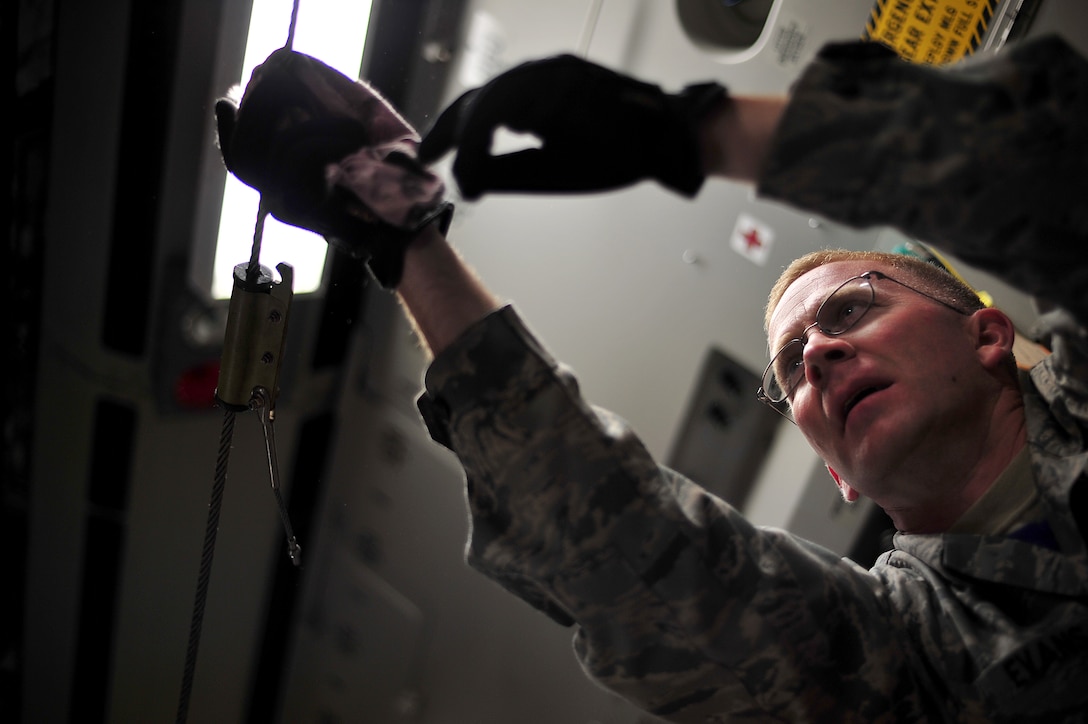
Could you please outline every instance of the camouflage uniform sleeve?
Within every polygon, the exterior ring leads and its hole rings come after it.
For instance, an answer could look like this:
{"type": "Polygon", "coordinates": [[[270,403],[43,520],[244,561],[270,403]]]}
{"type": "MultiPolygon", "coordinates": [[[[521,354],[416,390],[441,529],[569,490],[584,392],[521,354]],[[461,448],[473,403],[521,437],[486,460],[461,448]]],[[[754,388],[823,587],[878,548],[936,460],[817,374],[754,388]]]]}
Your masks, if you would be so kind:
{"type": "Polygon", "coordinates": [[[941,69],[907,63],[874,42],[833,45],[826,48],[799,78],[759,182],[760,194],[853,226],[891,225],[915,238],[934,243],[971,264],[992,271],[1028,293],[1063,306],[1082,322],[1088,318],[1088,264],[1084,263],[1088,233],[1088,63],[1057,36],[1009,45],[996,55],[941,69]]]}
{"type": "Polygon", "coordinates": [[[768,720],[869,721],[894,711],[905,721],[924,721],[927,697],[915,675],[899,618],[890,611],[884,582],[850,562],[782,532],[755,528],[730,507],[672,471],[659,467],[622,419],[586,404],[572,375],[545,352],[509,307],[478,323],[431,364],[420,406],[433,436],[455,450],[465,471],[471,524],[467,561],[512,592],[561,621],[576,624],[575,651],[588,673],[606,686],[651,712],[678,721],[768,720]]]}

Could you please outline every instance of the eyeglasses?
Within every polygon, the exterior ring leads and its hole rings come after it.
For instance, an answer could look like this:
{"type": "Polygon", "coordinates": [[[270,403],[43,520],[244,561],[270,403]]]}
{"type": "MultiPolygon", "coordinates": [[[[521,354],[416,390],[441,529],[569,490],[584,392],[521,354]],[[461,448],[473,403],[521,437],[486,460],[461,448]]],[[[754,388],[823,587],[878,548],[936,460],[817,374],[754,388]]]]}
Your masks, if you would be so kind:
{"type": "Polygon", "coordinates": [[[967,315],[968,313],[932,295],[898,281],[878,271],[870,271],[848,279],[837,287],[821,304],[817,311],[814,322],[803,330],[800,337],[787,342],[773,357],[764,372],[757,395],[759,399],[793,422],[792,410],[789,400],[805,376],[803,354],[809,331],[815,326],[823,335],[834,336],[841,335],[855,326],[873,305],[875,294],[873,279],[881,279],[894,283],[942,305],[960,314],[967,315]]]}

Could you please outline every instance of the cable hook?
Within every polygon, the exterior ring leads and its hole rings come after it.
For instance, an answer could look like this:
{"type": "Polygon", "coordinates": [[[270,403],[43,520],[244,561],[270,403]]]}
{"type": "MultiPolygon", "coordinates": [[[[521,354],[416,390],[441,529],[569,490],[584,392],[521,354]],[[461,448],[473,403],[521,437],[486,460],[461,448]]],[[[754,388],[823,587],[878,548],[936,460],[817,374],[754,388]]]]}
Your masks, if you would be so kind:
{"type": "Polygon", "coordinates": [[[250,405],[251,409],[258,411],[264,437],[268,463],[271,486],[277,505],[280,517],[287,537],[288,553],[293,564],[298,567],[301,563],[301,547],[293,532],[287,509],[280,492],[278,466],[274,433],[274,419],[275,415],[269,391],[263,387],[258,387],[254,389],[250,405]]]}

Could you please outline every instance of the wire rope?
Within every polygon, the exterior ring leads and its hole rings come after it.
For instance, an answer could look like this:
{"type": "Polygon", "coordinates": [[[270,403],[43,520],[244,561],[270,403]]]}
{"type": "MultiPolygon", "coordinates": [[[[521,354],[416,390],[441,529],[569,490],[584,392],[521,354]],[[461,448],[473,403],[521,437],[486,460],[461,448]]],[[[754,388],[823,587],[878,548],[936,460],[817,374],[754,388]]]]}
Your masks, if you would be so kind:
{"type": "Polygon", "coordinates": [[[209,583],[210,579],[223,496],[225,489],[229,456],[232,444],[235,414],[232,410],[225,410],[211,496],[209,503],[203,549],[194,602],[188,644],[176,719],[177,724],[183,724],[187,720],[209,583]]]}
{"type": "MultiPolygon", "coordinates": [[[[176,716],[176,724],[183,724],[187,721],[191,700],[198,652],[211,575],[223,496],[225,489],[229,456],[233,438],[235,413],[227,408],[224,415],[206,526],[204,542],[191,619],[189,636],[176,716]]],[[[252,280],[259,275],[259,259],[265,223],[269,213],[262,195],[259,205],[255,225],[250,259],[247,270],[247,279],[252,280]]],[[[286,47],[292,49],[300,0],[293,0],[286,47]]],[[[292,560],[296,560],[297,546],[291,535],[288,522],[289,543],[294,543],[291,549],[292,560]]]]}

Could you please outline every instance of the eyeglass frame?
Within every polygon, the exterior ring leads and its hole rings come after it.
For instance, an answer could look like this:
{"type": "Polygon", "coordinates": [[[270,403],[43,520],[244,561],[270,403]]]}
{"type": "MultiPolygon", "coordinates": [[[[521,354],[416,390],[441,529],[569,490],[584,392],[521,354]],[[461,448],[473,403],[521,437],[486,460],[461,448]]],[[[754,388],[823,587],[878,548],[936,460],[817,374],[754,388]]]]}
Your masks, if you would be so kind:
{"type": "Polygon", "coordinates": [[[803,365],[803,353],[809,331],[815,326],[824,336],[841,336],[855,327],[872,307],[876,296],[875,286],[871,283],[873,278],[887,280],[916,293],[964,316],[970,316],[971,313],[933,295],[893,278],[886,274],[877,270],[871,270],[844,280],[823,299],[814,316],[814,321],[803,329],[800,336],[789,340],[772,356],[761,377],[761,384],[756,393],[756,398],[796,425],[791,408],[787,403],[786,409],[782,409],[778,406],[787,401],[796,389],[797,385],[787,392],[783,386],[779,385],[784,391],[784,396],[777,400],[772,399],[766,392],[767,380],[776,362],[783,352],[796,343],[801,343],[803,365]],[[838,331],[833,331],[820,326],[818,321],[828,301],[849,284],[862,279],[868,281],[870,296],[869,302],[861,314],[852,320],[849,325],[838,331]]]}

